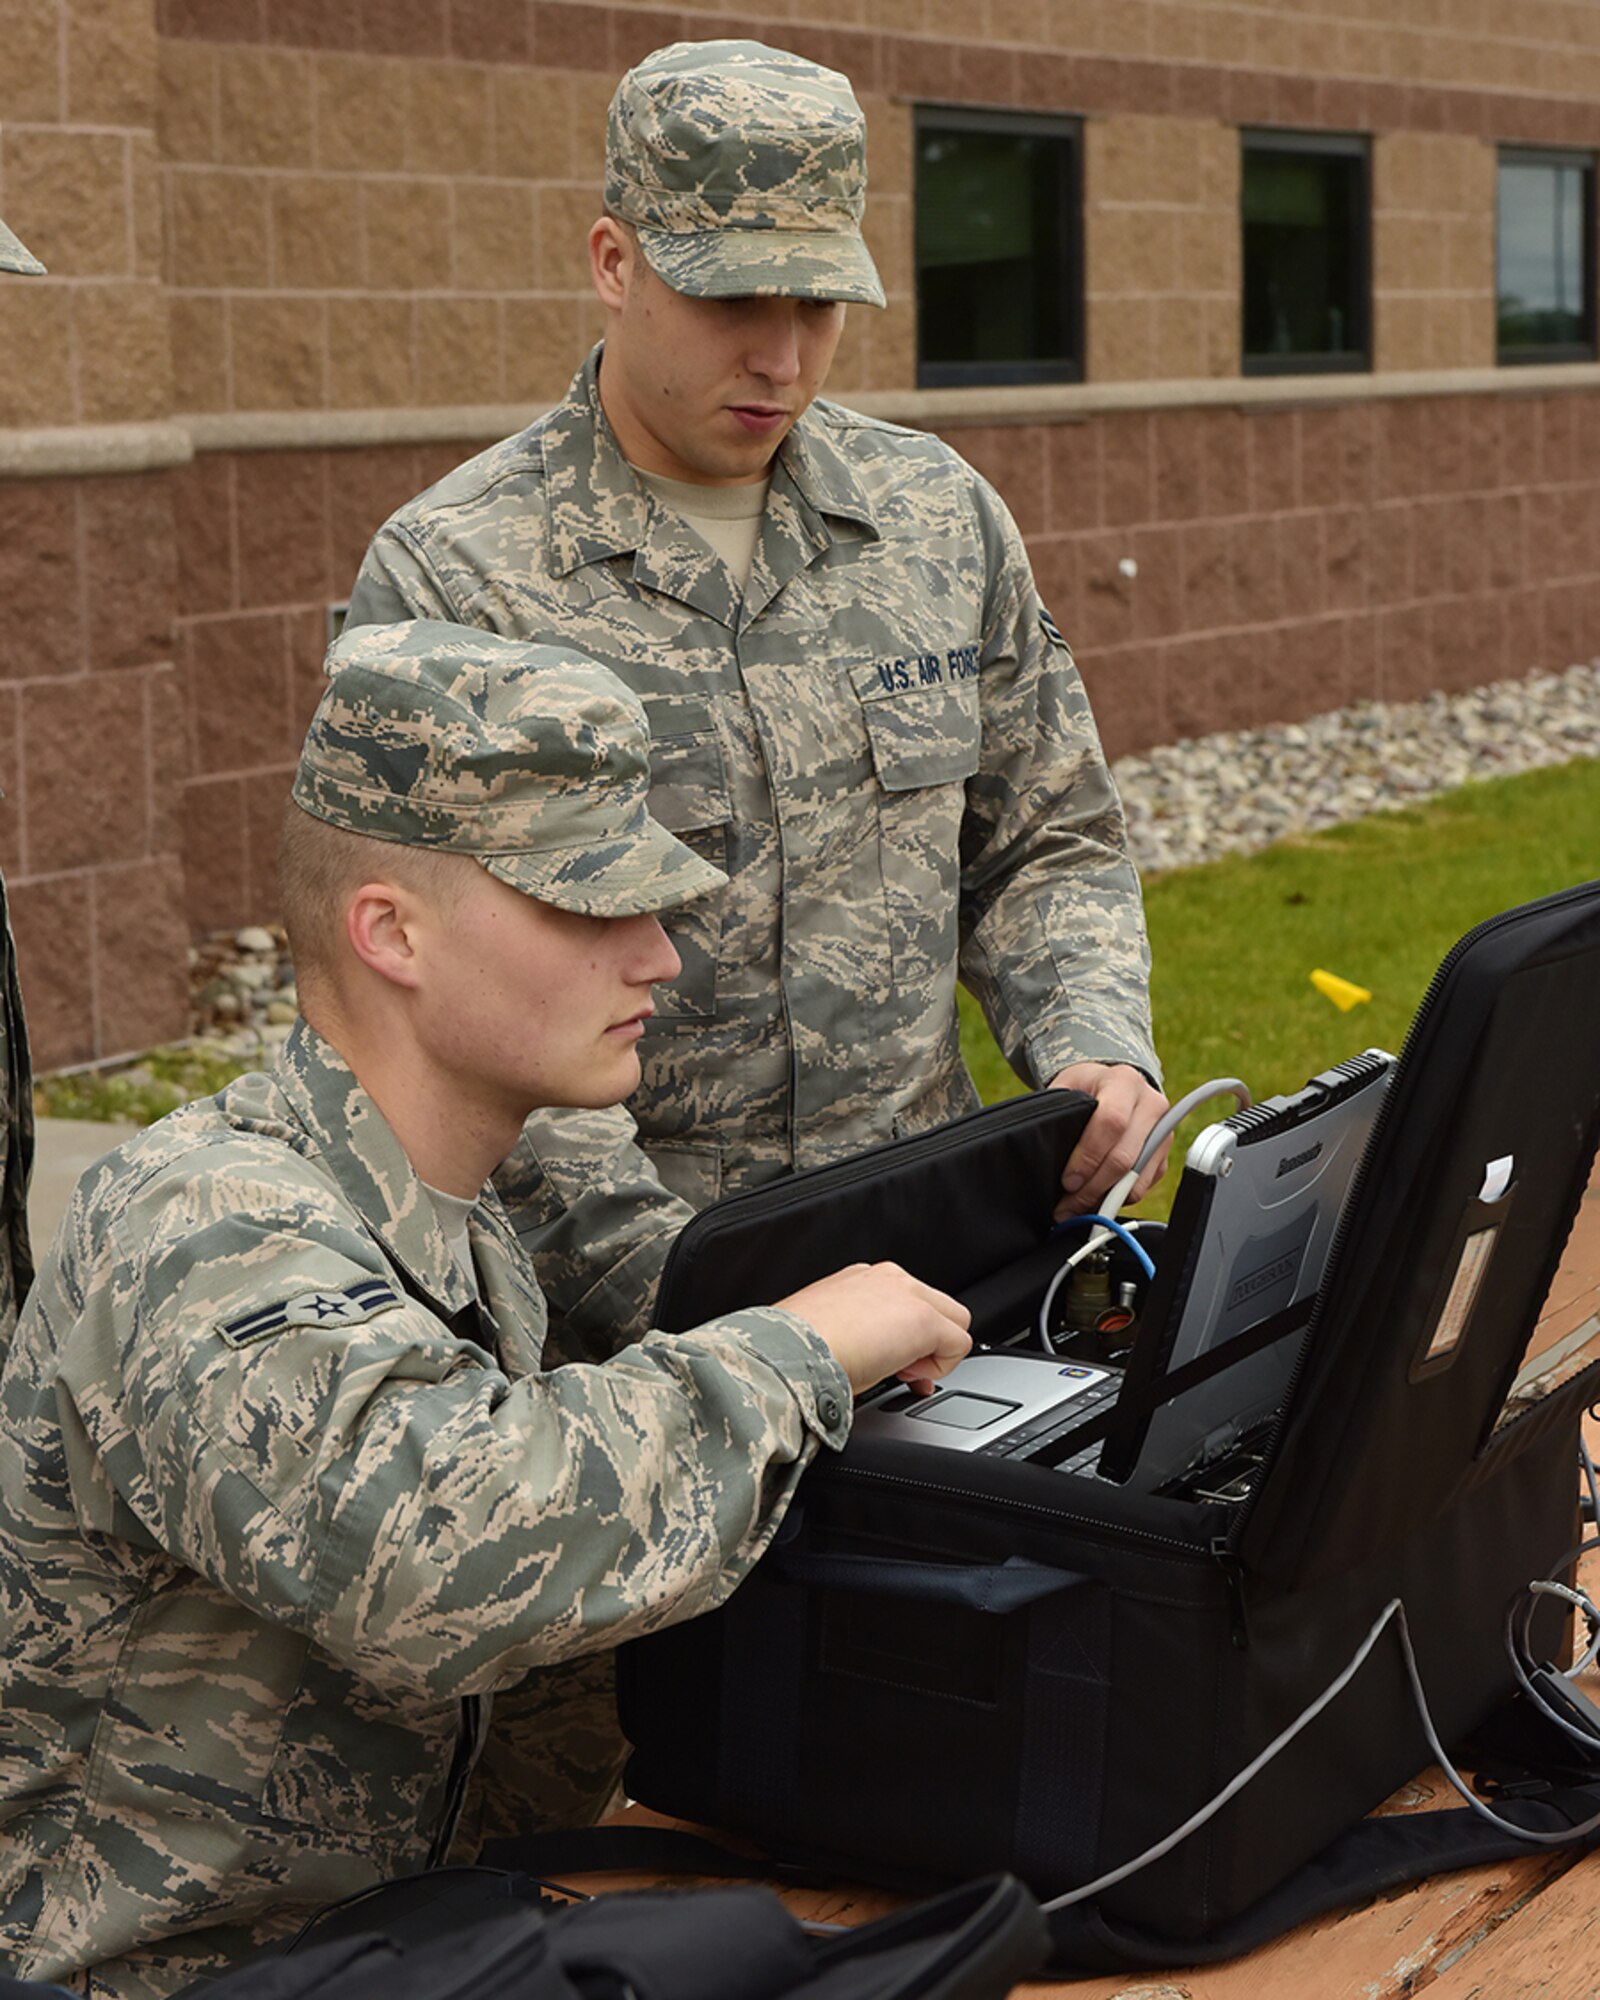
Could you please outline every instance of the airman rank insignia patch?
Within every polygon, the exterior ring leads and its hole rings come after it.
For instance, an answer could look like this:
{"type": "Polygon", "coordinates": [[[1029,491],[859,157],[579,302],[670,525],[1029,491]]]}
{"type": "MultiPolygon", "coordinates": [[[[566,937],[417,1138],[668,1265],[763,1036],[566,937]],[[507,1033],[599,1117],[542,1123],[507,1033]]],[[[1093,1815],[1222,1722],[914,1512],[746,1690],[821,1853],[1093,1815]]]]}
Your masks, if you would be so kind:
{"type": "Polygon", "coordinates": [[[1040,625],[1047,640],[1052,644],[1068,651],[1067,643],[1048,610],[1041,605],[1038,613],[1040,625]]]}
{"type": "Polygon", "coordinates": [[[360,1324],[403,1303],[402,1294],[387,1280],[373,1277],[344,1288],[329,1288],[308,1292],[217,1324],[217,1330],[232,1347],[244,1347],[292,1327],[346,1327],[360,1324]]]}

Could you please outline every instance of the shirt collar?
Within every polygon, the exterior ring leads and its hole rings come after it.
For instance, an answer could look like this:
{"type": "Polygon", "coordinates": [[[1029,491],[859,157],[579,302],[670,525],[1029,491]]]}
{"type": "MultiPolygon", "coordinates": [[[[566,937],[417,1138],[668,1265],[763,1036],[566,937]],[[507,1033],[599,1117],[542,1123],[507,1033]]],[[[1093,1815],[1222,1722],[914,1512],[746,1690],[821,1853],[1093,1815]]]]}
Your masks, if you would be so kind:
{"type": "Polygon", "coordinates": [[[337,1050],[303,1019],[297,1021],[276,1062],[275,1078],[331,1178],[390,1257],[403,1269],[418,1291],[450,1317],[472,1302],[475,1294],[445,1236],[433,1204],[402,1145],[376,1105],[337,1050]]]}
{"type": "MultiPolygon", "coordinates": [[[[589,563],[642,548],[652,537],[654,517],[669,513],[639,483],[624,457],[601,407],[598,382],[602,346],[595,346],[562,401],[544,422],[542,439],[551,557],[556,572],[564,576],[589,563]]],[[[832,438],[834,406],[820,402],[806,412],[786,438],[774,460],[772,494],[791,497],[824,540],[828,538],[821,522],[829,516],[854,522],[875,539],[880,532],[871,502],[832,438]]]]}

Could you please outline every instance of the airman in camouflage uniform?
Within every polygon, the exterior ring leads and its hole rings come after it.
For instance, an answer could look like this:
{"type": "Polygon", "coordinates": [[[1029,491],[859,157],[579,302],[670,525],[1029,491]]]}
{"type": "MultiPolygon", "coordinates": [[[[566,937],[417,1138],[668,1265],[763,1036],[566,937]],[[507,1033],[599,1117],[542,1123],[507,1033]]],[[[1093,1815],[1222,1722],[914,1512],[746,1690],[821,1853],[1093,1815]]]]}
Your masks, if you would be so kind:
{"type": "Polygon", "coordinates": [[[1114,1182],[1158,1112],[1140,893],[1117,797],[1070,652],[1040,599],[1018,531],[994,490],[940,440],[812,399],[837,342],[845,301],[884,302],[860,229],[865,187],[863,120],[845,77],[755,43],[675,44],[625,76],[610,107],[604,217],[589,238],[608,334],[552,413],[461,467],[393,516],[371,545],[351,598],[350,621],[442,618],[529,640],[566,636],[617,671],[643,698],[653,737],[652,811],[731,877],[727,892],[680,912],[671,931],[686,966],[644,1042],[644,1083],[625,1116],[539,1118],[497,1183],[574,1339],[645,1321],[666,1247],[693,1204],[947,1120],[976,1101],[958,1046],[957,973],[977,995],[1007,1057],[1031,1085],[1066,1079],[1101,1096],[1077,1207],[1114,1182]],[[742,578],[680,511],[770,477],[752,560],[742,578]]]}
{"type": "Polygon", "coordinates": [[[808,1458],[847,1435],[853,1387],[923,1356],[941,1373],[966,1345],[959,1309],[897,1273],[852,1273],[676,1337],[652,1334],[604,1365],[557,1365],[540,1293],[485,1176],[519,1132],[534,1093],[519,1082],[528,1014],[538,1012],[547,1087],[575,1102],[607,1101],[636,1077],[637,1013],[674,958],[649,910],[702,893],[717,874],[647,816],[648,750],[643,711],[615,678],[571,653],[418,623],[345,635],[300,764],[291,814],[373,838],[379,871],[406,858],[375,841],[477,857],[433,903],[382,873],[330,906],[338,977],[303,960],[305,1010],[274,1073],[250,1075],[143,1132],[86,1174],[20,1320],[0,1380],[0,1968],[130,2000],[151,2000],[284,1936],[316,1905],[445,1856],[464,1816],[528,1830],[595,1817],[618,1769],[606,1648],[723,1600],[768,1543],[808,1458]],[[458,1003],[498,1025],[476,1066],[451,1037],[458,1003]],[[481,1193],[456,1241],[447,1181],[481,1193]]]}
{"type": "MultiPolygon", "coordinates": [[[[33,1148],[33,1120],[29,1055],[13,939],[6,904],[4,881],[0,875],[0,1355],[31,1283],[32,1265],[26,1207],[33,1148]]],[[[0,220],[0,272],[43,276],[45,267],[0,220]]]]}

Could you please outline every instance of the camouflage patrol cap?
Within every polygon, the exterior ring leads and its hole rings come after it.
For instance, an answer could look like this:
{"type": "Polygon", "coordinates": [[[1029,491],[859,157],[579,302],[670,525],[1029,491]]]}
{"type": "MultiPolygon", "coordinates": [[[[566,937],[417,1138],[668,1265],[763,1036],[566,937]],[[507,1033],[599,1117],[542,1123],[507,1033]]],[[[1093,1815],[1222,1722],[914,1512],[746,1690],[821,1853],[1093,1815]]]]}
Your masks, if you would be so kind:
{"type": "Polygon", "coordinates": [[[864,118],[847,79],[840,73],[753,41],[678,42],[654,53],[622,77],[608,114],[604,202],[611,213],[634,227],[650,268],[672,289],[693,297],[781,296],[885,305],[882,284],[860,233],[866,186],[864,118]]]}
{"type": "Polygon", "coordinates": [[[641,703],[614,674],[568,647],[522,643],[458,625],[412,621],[346,630],[327,656],[330,678],[308,731],[291,794],[313,817],[370,837],[472,854],[498,880],[559,908],[605,917],[669,909],[722,884],[727,878],[649,817],[649,732],[641,703]]]}
{"type": "Polygon", "coordinates": [[[0,220],[0,271],[26,275],[46,275],[45,265],[27,249],[4,222],[0,220]]]}

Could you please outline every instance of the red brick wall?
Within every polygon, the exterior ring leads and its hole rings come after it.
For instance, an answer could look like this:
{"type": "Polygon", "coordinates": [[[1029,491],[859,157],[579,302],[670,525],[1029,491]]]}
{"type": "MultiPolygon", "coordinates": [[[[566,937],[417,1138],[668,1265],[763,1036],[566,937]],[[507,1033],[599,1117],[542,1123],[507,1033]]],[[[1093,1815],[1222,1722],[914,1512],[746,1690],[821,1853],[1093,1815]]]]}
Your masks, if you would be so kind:
{"type": "Polygon", "coordinates": [[[143,1046],[183,1031],[187,930],[178,851],[184,800],[183,699],[172,657],[174,538],[169,479],[160,475],[15,483],[0,491],[0,785],[0,865],[8,884],[36,1062],[40,1068],[143,1046]]]}

